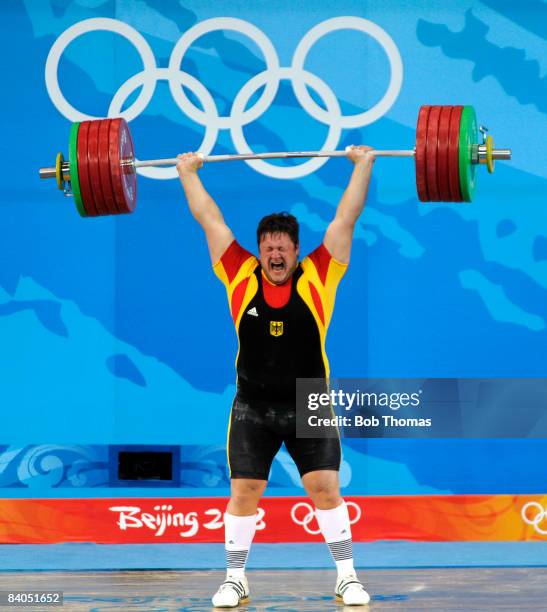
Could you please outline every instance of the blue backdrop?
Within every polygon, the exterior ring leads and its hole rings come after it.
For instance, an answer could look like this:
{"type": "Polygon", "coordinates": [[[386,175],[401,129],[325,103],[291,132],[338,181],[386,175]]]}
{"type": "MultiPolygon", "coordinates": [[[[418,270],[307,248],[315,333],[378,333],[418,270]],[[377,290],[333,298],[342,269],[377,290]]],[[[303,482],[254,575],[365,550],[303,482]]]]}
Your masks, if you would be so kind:
{"type": "MultiPolygon", "coordinates": [[[[476,198],[471,205],[418,204],[412,160],[377,160],[366,210],[357,226],[350,268],[340,287],[327,345],[333,375],[341,377],[540,377],[546,374],[547,234],[545,144],[547,137],[547,4],[531,0],[525,3],[460,0],[448,3],[360,1],[243,2],[92,0],[19,0],[0,5],[3,135],[2,139],[0,283],[0,485],[4,496],[116,495],[108,485],[110,445],[180,445],[180,485],[172,495],[223,494],[228,490],[224,456],[227,419],[234,390],[236,341],[223,288],[211,271],[204,236],[189,213],[173,168],[139,177],[137,212],[131,216],[80,219],[71,200],[63,198],[51,181],[39,181],[36,169],[53,164],[57,150],[68,154],[69,123],[86,117],[127,116],[140,158],[164,157],[199,148],[216,153],[275,150],[341,148],[351,143],[370,143],[379,148],[413,148],[418,107],[422,104],[472,104],[500,146],[514,149],[511,163],[498,163],[493,178],[480,168],[476,198]]],[[[351,494],[545,492],[546,440],[346,440],[342,473],[343,490],[351,494]]],[[[289,210],[300,219],[303,253],[319,245],[352,169],[346,160],[334,159],[323,163],[217,164],[203,168],[201,176],[242,245],[254,250],[256,221],[272,211],[289,210]]],[[[270,495],[301,492],[294,466],[282,451],[273,467],[270,495]]]]}

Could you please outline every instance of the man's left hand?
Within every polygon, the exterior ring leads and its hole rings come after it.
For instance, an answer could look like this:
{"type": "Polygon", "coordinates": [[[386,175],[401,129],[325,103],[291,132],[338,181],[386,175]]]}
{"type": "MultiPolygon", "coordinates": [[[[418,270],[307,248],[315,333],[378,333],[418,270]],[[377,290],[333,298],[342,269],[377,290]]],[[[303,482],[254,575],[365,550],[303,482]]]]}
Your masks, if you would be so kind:
{"type": "Polygon", "coordinates": [[[353,163],[358,164],[366,163],[371,164],[375,161],[375,155],[371,151],[373,150],[372,147],[364,145],[354,146],[356,145],[351,145],[347,147],[346,146],[347,156],[353,163]]]}

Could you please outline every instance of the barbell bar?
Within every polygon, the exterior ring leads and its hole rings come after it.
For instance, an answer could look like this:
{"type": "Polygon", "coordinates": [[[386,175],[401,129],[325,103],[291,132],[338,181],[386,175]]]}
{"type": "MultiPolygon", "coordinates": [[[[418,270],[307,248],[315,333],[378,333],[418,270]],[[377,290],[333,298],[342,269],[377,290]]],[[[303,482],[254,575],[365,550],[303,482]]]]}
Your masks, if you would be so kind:
{"type": "MultiPolygon", "coordinates": [[[[136,205],[136,170],[140,167],[170,166],[178,163],[178,158],[140,160],[135,157],[132,138],[126,121],[120,117],[74,123],[71,127],[69,141],[69,160],[65,161],[61,153],[57,154],[55,167],[38,169],[40,178],[55,178],[58,187],[67,195],[73,196],[81,216],[101,216],[134,212],[136,205]]],[[[475,111],[472,106],[421,106],[418,116],[415,148],[410,150],[372,150],[376,157],[411,157],[415,159],[416,183],[419,201],[471,202],[476,186],[476,167],[482,164],[486,166],[489,173],[493,173],[495,160],[511,160],[511,149],[495,149],[492,138],[483,127],[478,128],[475,111]]],[[[254,153],[202,156],[205,163],[256,160],[325,157],[347,157],[347,150],[324,151],[309,151],[254,153]]]]}
{"type": "MultiPolygon", "coordinates": [[[[304,151],[280,152],[237,154],[213,155],[201,155],[201,159],[206,163],[219,162],[274,159],[302,158],[325,157],[347,157],[348,149],[343,151],[339,150],[304,151]]],[[[181,160],[178,158],[164,158],[149,160],[140,160],[134,157],[133,161],[127,159],[126,163],[134,168],[147,167],[157,167],[175,165],[181,160]]],[[[372,152],[375,156],[386,157],[412,157],[416,154],[414,150],[373,150],[372,152]]],[[[39,175],[41,179],[58,177],[58,171],[57,167],[48,167],[39,169],[39,175]]],[[[68,181],[70,174],[70,163],[63,160],[61,170],[68,181]]]]}

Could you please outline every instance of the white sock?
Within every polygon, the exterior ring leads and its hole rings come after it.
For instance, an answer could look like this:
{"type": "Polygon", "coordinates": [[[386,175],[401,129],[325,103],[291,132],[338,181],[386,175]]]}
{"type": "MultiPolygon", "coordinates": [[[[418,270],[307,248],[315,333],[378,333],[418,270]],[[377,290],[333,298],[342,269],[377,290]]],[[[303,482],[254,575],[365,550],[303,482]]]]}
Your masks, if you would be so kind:
{"type": "Polygon", "coordinates": [[[227,576],[242,578],[244,577],[245,567],[249,550],[256,531],[256,514],[249,516],[238,516],[232,515],[226,512],[224,515],[225,535],[225,543],[227,566],[227,576]]]}
{"type": "Polygon", "coordinates": [[[351,529],[346,502],[342,502],[342,504],[335,508],[327,510],[321,510],[316,508],[315,512],[319,526],[336,564],[338,576],[343,576],[354,570],[352,551],[352,542],[351,529]]]}

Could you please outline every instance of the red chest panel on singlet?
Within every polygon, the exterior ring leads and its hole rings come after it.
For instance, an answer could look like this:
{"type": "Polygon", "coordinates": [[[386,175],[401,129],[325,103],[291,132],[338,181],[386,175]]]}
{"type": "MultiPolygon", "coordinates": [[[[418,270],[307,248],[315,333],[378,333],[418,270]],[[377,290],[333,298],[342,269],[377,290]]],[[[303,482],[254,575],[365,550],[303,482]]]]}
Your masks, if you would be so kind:
{"type": "Polygon", "coordinates": [[[273,308],[280,308],[285,306],[289,301],[291,295],[292,277],[282,285],[275,285],[269,282],[262,272],[262,285],[264,297],[267,304],[273,308]]]}

